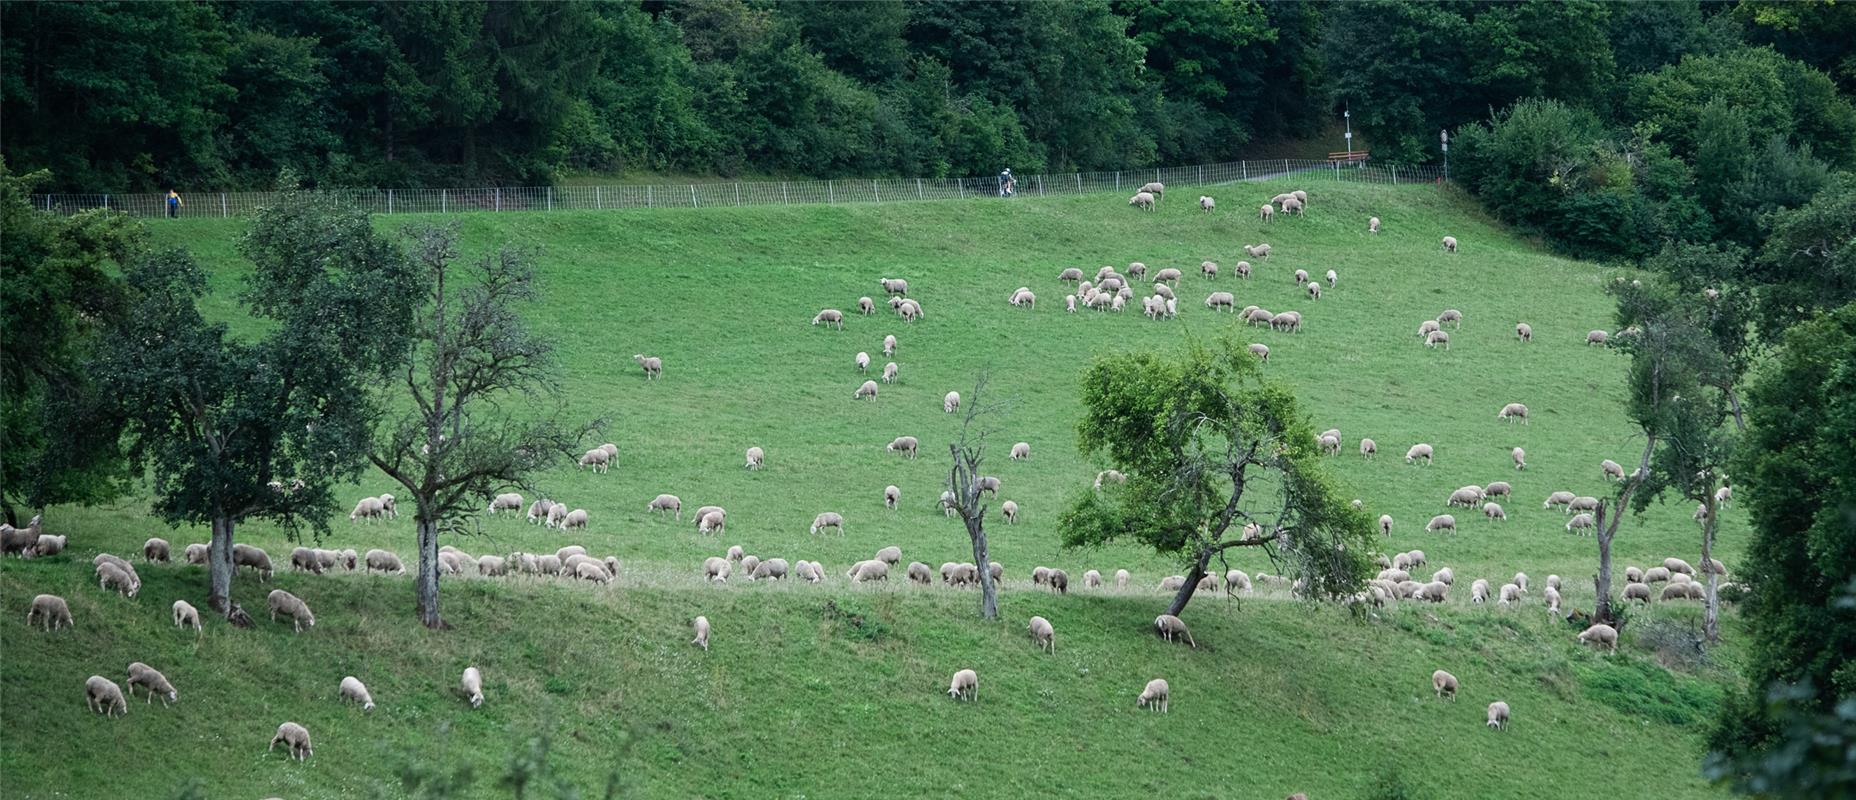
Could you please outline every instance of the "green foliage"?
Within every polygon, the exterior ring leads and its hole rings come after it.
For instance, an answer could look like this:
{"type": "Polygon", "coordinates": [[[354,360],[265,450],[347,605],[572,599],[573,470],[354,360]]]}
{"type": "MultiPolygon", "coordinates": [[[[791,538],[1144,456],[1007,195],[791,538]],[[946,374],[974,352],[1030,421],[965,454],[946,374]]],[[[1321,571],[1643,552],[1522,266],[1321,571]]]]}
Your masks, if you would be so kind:
{"type": "Polygon", "coordinates": [[[1693,157],[1699,153],[1700,116],[1713,102],[1725,103],[1741,111],[1750,130],[1779,133],[1802,145],[1806,145],[1834,164],[1849,165],[1856,156],[1856,142],[1847,134],[1856,128],[1856,106],[1838,92],[1827,75],[1766,49],[1743,48],[1718,55],[1695,55],[1633,81],[1628,95],[1633,117],[1652,126],[1660,139],[1669,142],[1678,156],[1693,157]]]}
{"type": "MultiPolygon", "coordinates": [[[[1856,693],[1856,622],[1849,607],[1838,607],[1838,593],[1856,577],[1856,525],[1850,514],[1856,506],[1856,457],[1850,446],[1856,434],[1856,304],[1794,325],[1783,335],[1783,345],[1748,388],[1748,437],[1733,471],[1739,494],[1750,509],[1754,530],[1745,571],[1750,597],[1745,607],[1753,639],[1747,674],[1749,687],[1806,682],[1819,688],[1817,696],[1794,700],[1802,710],[1821,712],[1856,693]]],[[[1741,714],[1723,714],[1715,736],[1715,748],[1738,758],[1762,745],[1779,727],[1758,703],[1742,703],[1741,714]]]]}
{"type": "Polygon", "coordinates": [[[1810,202],[1777,218],[1748,279],[1758,288],[1760,300],[1760,328],[1771,336],[1815,312],[1833,309],[1856,301],[1856,177],[1846,173],[1834,177],[1810,202]]]}
{"type": "Polygon", "coordinates": [[[123,287],[113,273],[146,249],[145,232],[139,223],[117,213],[95,211],[68,217],[45,214],[30,207],[28,191],[44,174],[15,176],[0,162],[0,305],[0,453],[0,503],[8,522],[18,522],[15,507],[40,508],[53,503],[93,503],[114,497],[124,489],[128,471],[117,439],[123,422],[106,386],[86,367],[111,326],[121,321],[126,310],[123,287]]]}
{"type": "Polygon", "coordinates": [[[1701,720],[1720,705],[1722,692],[1718,686],[1673,674],[1647,658],[1617,658],[1593,661],[1581,666],[1578,671],[1582,691],[1591,698],[1629,716],[1677,726],[1686,726],[1701,720]]]}
{"type": "Polygon", "coordinates": [[[1856,795],[1856,764],[1852,764],[1851,753],[1856,752],[1856,697],[1845,698],[1826,713],[1814,710],[1821,702],[1809,681],[1790,686],[1775,683],[1757,716],[1768,721],[1775,734],[1770,748],[1730,755],[1715,750],[1704,763],[1704,774],[1718,782],[1731,785],[1738,793],[1763,797],[1790,798],[1844,798],[1856,795]]]}

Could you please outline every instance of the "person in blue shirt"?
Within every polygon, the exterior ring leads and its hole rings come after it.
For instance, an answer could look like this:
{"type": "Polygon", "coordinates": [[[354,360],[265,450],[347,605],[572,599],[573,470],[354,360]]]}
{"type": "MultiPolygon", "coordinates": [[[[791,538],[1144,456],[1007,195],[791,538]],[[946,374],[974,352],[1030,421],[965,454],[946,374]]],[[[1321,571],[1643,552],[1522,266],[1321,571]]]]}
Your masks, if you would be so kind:
{"type": "Polygon", "coordinates": [[[177,218],[179,209],[185,205],[181,198],[175,190],[171,188],[166,197],[165,201],[168,218],[177,218]]]}
{"type": "Polygon", "coordinates": [[[1013,196],[1015,187],[1015,178],[1013,177],[1010,169],[1006,168],[999,176],[1000,194],[1001,197],[1008,197],[1013,196]]]}

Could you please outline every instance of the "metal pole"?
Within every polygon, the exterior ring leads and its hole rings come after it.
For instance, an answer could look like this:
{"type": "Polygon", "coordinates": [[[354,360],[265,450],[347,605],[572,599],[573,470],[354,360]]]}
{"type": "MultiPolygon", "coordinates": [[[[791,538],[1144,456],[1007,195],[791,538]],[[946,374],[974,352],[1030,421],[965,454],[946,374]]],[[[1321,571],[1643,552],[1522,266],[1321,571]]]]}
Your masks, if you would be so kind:
{"type": "Polygon", "coordinates": [[[1240,168],[1244,181],[1248,182],[1247,161],[1240,161],[1240,168]]]}
{"type": "Polygon", "coordinates": [[[877,186],[877,182],[874,178],[872,181],[873,187],[873,196],[876,202],[880,203],[880,193],[877,186]]]}
{"type": "Polygon", "coordinates": [[[835,203],[835,187],[832,181],[828,180],[828,203],[835,203]]]}
{"type": "Polygon", "coordinates": [[[500,212],[501,208],[501,196],[500,187],[494,189],[494,201],[493,210],[500,212]]]}
{"type": "Polygon", "coordinates": [[[653,189],[652,185],[647,185],[647,207],[654,207],[653,189]]]}
{"type": "Polygon", "coordinates": [[[739,207],[741,204],[740,190],[741,186],[738,181],[734,186],[735,192],[736,205],[739,207]]]}
{"type": "Polygon", "coordinates": [[[698,207],[699,205],[695,188],[693,184],[689,186],[692,200],[692,207],[698,207]]]}
{"type": "Polygon", "coordinates": [[[110,195],[106,194],[104,196],[103,207],[106,211],[109,209],[110,195]]]}
{"type": "Polygon", "coordinates": [[[1083,192],[1082,183],[1080,177],[1080,172],[1075,174],[1077,186],[1077,190],[1079,194],[1083,192]]]}
{"type": "Polygon", "coordinates": [[[547,195],[547,210],[552,211],[552,188],[551,186],[546,189],[547,195]]]}
{"type": "Polygon", "coordinates": [[[1040,198],[1045,194],[1043,179],[1042,181],[1042,175],[1038,175],[1037,178],[1040,198]]]}
{"type": "Polygon", "coordinates": [[[595,186],[596,194],[596,210],[603,210],[603,192],[602,187],[595,186]]]}
{"type": "Polygon", "coordinates": [[[1115,175],[1116,185],[1116,190],[1119,191],[1121,182],[1120,175],[1120,171],[1116,171],[1115,175]]]}
{"type": "Polygon", "coordinates": [[[787,182],[783,181],[781,182],[782,196],[782,200],[783,204],[790,204],[787,187],[787,182]]]}
{"type": "Polygon", "coordinates": [[[925,199],[925,195],[922,181],[919,177],[917,180],[918,192],[918,200],[925,199]]]}
{"type": "MultiPolygon", "coordinates": [[[[956,183],[960,198],[964,199],[964,181],[960,179],[956,179],[956,183]]],[[[49,208],[49,201],[48,206],[49,208]]]]}
{"type": "Polygon", "coordinates": [[[448,190],[441,189],[441,213],[448,213],[448,190]]]}
{"type": "Polygon", "coordinates": [[[394,194],[392,188],[387,191],[387,213],[392,215],[394,208],[394,194]]]}

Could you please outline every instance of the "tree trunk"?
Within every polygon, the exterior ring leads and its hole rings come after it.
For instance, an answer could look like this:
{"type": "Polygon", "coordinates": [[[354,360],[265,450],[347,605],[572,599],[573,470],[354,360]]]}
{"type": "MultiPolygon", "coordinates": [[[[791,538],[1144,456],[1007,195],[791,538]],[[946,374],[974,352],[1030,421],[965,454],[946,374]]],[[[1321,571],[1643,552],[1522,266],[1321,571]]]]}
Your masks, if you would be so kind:
{"type": "Polygon", "coordinates": [[[17,517],[15,507],[10,503],[0,499],[0,514],[3,514],[5,524],[18,528],[17,517]]]}
{"type": "Polygon", "coordinates": [[[419,561],[415,583],[417,596],[417,608],[420,622],[430,629],[442,629],[446,626],[439,612],[439,559],[438,530],[435,520],[427,519],[422,516],[417,522],[419,561]]]}
{"type": "Polygon", "coordinates": [[[1595,581],[1595,599],[1594,621],[1610,624],[1614,621],[1611,605],[1611,542],[1616,529],[1615,521],[1608,527],[1606,523],[1607,503],[1601,499],[1596,515],[1594,531],[1599,551],[1599,569],[1595,581]]]}
{"type": "Polygon", "coordinates": [[[1729,402],[1732,414],[1736,424],[1737,431],[1744,434],[1746,430],[1746,425],[1741,405],[1736,392],[1735,393],[1731,385],[1724,387],[1729,402]]]}
{"type": "Polygon", "coordinates": [[[1203,579],[1212,553],[1211,548],[1204,548],[1185,577],[1186,581],[1176,594],[1166,613],[1177,617],[1188,604],[1196,591],[1199,581],[1203,579]]]}
{"type": "Polygon", "coordinates": [[[1720,639],[1718,612],[1718,576],[1713,569],[1712,546],[1716,531],[1718,506],[1713,491],[1709,491],[1703,503],[1708,512],[1703,522],[1703,533],[1701,545],[1701,568],[1706,576],[1703,625],[1705,641],[1716,644],[1720,639]]]}
{"type": "Polygon", "coordinates": [[[208,605],[214,611],[225,615],[230,609],[230,588],[235,567],[232,554],[235,523],[229,516],[216,515],[211,522],[211,536],[208,559],[210,582],[208,605]]]}
{"type": "Polygon", "coordinates": [[[998,619],[997,596],[997,586],[992,579],[989,560],[989,548],[987,538],[981,520],[975,519],[968,524],[975,562],[978,568],[981,591],[981,614],[983,619],[989,621],[998,619]]]}

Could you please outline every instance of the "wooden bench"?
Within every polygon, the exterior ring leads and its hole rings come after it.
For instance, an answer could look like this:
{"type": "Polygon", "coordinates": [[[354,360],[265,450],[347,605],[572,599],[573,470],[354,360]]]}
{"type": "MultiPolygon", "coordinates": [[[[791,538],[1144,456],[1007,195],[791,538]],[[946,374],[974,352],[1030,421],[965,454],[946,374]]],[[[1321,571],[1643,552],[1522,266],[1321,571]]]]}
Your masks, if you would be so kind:
{"type": "Polygon", "coordinates": [[[1348,163],[1363,162],[1369,159],[1369,155],[1367,151],[1342,151],[1338,152],[1330,152],[1327,157],[1329,161],[1333,162],[1348,163]]]}

